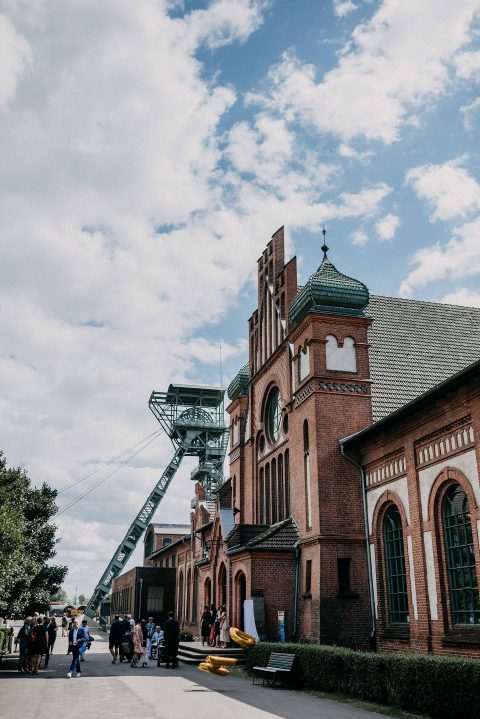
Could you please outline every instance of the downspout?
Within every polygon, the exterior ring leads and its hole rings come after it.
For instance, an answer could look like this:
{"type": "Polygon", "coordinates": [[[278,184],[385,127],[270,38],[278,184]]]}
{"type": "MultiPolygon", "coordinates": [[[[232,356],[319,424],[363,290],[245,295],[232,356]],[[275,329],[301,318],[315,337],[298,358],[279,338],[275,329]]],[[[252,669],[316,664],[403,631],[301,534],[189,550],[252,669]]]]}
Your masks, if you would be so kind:
{"type": "Polygon", "coordinates": [[[371,649],[375,649],[376,645],[376,615],[374,597],[373,572],[370,551],[369,530],[366,491],[365,474],[363,466],[356,461],[346,453],[344,445],[340,440],[340,447],[342,456],[360,471],[361,488],[365,536],[365,541],[367,564],[370,603],[371,623],[371,628],[370,639],[371,649]]]}
{"type": "Polygon", "coordinates": [[[292,641],[297,642],[298,640],[298,599],[300,580],[300,563],[301,555],[300,540],[298,540],[295,545],[295,581],[294,604],[294,615],[293,619],[294,621],[292,635],[292,641]]]}

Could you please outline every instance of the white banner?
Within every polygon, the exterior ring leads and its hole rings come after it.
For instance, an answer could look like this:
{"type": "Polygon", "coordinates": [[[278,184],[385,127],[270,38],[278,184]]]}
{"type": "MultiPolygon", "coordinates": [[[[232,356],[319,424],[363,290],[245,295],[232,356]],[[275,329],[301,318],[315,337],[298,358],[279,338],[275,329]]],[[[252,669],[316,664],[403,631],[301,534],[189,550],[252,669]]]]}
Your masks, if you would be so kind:
{"type": "Polygon", "coordinates": [[[259,641],[259,637],[257,631],[254,616],[254,603],[252,599],[244,600],[244,631],[248,634],[255,638],[256,641],[259,641]]]}

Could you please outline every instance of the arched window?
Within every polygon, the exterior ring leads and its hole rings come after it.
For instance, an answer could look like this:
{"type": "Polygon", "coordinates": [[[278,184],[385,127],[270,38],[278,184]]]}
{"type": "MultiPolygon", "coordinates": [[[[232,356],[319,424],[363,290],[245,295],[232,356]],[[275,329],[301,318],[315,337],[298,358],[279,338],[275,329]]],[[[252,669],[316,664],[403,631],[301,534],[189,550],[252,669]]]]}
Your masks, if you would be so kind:
{"type": "Polygon", "coordinates": [[[304,419],[303,428],[304,458],[304,471],[305,493],[306,519],[306,528],[309,529],[312,527],[312,514],[311,491],[311,477],[310,468],[309,445],[309,436],[308,421],[304,419]]]}
{"type": "Polygon", "coordinates": [[[199,571],[197,566],[194,570],[193,589],[192,615],[192,622],[196,622],[197,618],[198,598],[199,576],[199,571]]]}
{"type": "Polygon", "coordinates": [[[182,613],[183,615],[183,593],[184,589],[183,584],[183,574],[181,571],[179,576],[178,597],[178,611],[177,615],[178,617],[178,621],[181,623],[183,620],[182,613]]]}
{"type": "Polygon", "coordinates": [[[289,452],[288,448],[285,452],[284,472],[285,480],[285,509],[287,518],[290,514],[290,483],[289,460],[289,452]]]}
{"type": "Polygon", "coordinates": [[[283,472],[283,455],[279,453],[278,460],[278,517],[279,521],[283,520],[285,517],[284,481],[283,472]]]}
{"type": "Polygon", "coordinates": [[[191,597],[191,571],[189,568],[187,576],[186,595],[186,607],[185,620],[187,623],[190,619],[191,597]]]}
{"type": "Polygon", "coordinates": [[[219,598],[218,596],[219,601],[219,605],[227,604],[227,574],[225,565],[222,563],[219,574],[218,590],[219,598]]]}
{"type": "Polygon", "coordinates": [[[389,617],[389,624],[403,624],[409,622],[408,611],[408,601],[402,525],[401,517],[397,507],[393,505],[385,512],[384,523],[384,541],[389,617]]]}
{"type": "Polygon", "coordinates": [[[259,495],[259,506],[260,510],[259,515],[260,524],[264,523],[264,495],[265,489],[264,474],[264,470],[263,466],[260,470],[259,495]]]}
{"type": "Polygon", "coordinates": [[[455,484],[448,489],[443,499],[443,524],[448,573],[448,578],[453,624],[480,624],[480,604],[469,506],[466,494],[459,484],[455,484]]]}
{"type": "Polygon", "coordinates": [[[272,524],[275,524],[277,521],[277,466],[276,459],[272,459],[271,468],[271,516],[272,524]]]}
{"type": "Polygon", "coordinates": [[[281,421],[282,416],[281,413],[281,398],[278,388],[274,387],[270,392],[267,402],[266,409],[266,417],[265,415],[268,438],[271,443],[275,443],[278,439],[280,431],[281,421]]]}
{"type": "Polygon", "coordinates": [[[271,496],[270,481],[270,465],[271,464],[267,463],[265,469],[265,520],[266,524],[270,524],[270,518],[271,520],[270,511],[271,496]]]}

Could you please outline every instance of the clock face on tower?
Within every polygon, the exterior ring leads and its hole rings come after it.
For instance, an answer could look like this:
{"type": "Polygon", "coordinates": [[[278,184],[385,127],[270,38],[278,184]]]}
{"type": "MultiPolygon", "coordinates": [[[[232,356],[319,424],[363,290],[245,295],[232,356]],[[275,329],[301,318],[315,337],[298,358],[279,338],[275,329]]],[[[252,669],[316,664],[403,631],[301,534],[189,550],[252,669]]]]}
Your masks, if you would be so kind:
{"type": "Polygon", "coordinates": [[[281,421],[281,400],[278,388],[273,388],[270,393],[267,401],[266,412],[266,424],[268,437],[271,443],[275,443],[278,439],[280,431],[281,421]]]}

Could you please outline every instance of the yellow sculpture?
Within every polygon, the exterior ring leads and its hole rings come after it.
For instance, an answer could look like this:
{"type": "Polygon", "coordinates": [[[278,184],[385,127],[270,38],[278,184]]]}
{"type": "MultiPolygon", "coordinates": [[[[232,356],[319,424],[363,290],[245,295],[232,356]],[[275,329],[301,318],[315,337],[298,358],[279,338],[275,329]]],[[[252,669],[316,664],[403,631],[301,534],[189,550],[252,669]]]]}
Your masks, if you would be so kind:
{"type": "Polygon", "coordinates": [[[237,664],[237,659],[229,657],[213,656],[208,656],[205,662],[200,663],[198,667],[200,670],[222,676],[228,675],[229,671],[225,666],[233,666],[237,664]]]}
{"type": "Polygon", "coordinates": [[[249,635],[237,628],[231,627],[229,631],[231,640],[236,643],[243,648],[248,648],[254,646],[256,642],[255,638],[249,635]]]}

